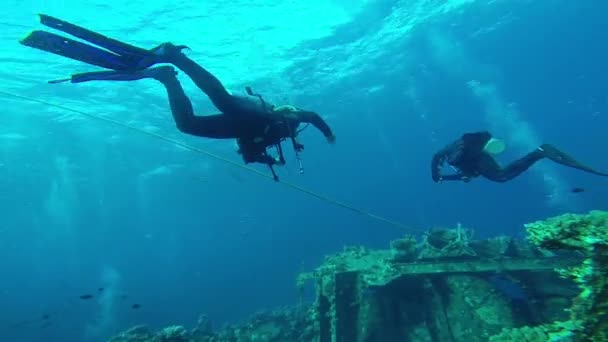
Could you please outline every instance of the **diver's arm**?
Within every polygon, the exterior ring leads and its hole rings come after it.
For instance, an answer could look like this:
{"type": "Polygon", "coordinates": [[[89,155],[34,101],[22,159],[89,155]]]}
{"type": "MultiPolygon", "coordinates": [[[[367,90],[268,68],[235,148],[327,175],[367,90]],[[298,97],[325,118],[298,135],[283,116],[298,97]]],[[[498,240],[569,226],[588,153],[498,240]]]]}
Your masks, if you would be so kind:
{"type": "Polygon", "coordinates": [[[461,180],[467,182],[470,180],[470,177],[466,176],[461,173],[454,174],[448,175],[441,175],[441,168],[448,156],[450,152],[450,147],[445,148],[434,155],[431,164],[432,178],[434,182],[461,180]]]}
{"type": "Polygon", "coordinates": [[[447,157],[447,149],[445,148],[440,151],[434,154],[434,155],[432,159],[431,166],[432,178],[434,182],[438,182],[444,179],[440,172],[441,168],[445,161],[447,157]]]}
{"type": "Polygon", "coordinates": [[[317,113],[309,111],[300,111],[293,114],[297,116],[298,122],[303,123],[309,123],[313,125],[322,132],[329,142],[335,141],[335,137],[330,127],[317,113]]]}
{"type": "Polygon", "coordinates": [[[433,181],[438,182],[445,180],[462,180],[466,181],[470,180],[470,177],[460,173],[449,175],[441,175],[441,169],[446,160],[450,160],[459,159],[462,153],[463,143],[461,139],[459,139],[446,146],[435,154],[433,157],[431,165],[432,177],[433,181]]]}
{"type": "MultiPolygon", "coordinates": [[[[463,181],[468,182],[470,179],[470,177],[465,175],[461,173],[452,174],[448,175],[443,175],[440,173],[441,163],[436,167],[435,168],[435,164],[432,165],[434,165],[432,169],[432,178],[434,182],[449,181],[463,181]]],[[[434,163],[435,163],[435,158],[433,162],[434,163]]]]}

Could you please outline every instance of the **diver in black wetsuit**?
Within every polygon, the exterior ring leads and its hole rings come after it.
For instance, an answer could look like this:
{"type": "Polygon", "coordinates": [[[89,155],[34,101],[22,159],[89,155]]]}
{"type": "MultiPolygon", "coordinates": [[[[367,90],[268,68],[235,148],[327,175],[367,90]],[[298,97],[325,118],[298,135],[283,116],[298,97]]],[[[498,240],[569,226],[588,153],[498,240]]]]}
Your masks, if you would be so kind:
{"type": "Polygon", "coordinates": [[[301,151],[304,147],[295,140],[298,133],[298,126],[303,123],[310,123],[320,130],[330,143],[335,142],[335,137],[327,123],[316,113],[286,105],[277,107],[264,101],[261,96],[255,94],[248,88],[249,97],[240,97],[229,94],[218,79],[202,67],[180,52],[180,48],[170,43],[166,43],[155,49],[160,62],[173,64],[189,76],[202,91],[206,93],[212,102],[222,113],[208,116],[195,116],[191,103],[177,79],[175,70],[168,65],[136,72],[131,76],[151,77],[161,82],[166,88],[172,113],[177,127],[182,132],[196,136],[220,139],[236,138],[245,163],[257,162],[272,165],[285,163],[280,145],[281,141],[287,138],[293,139],[293,145],[296,151],[301,151]],[[277,146],[280,155],[274,159],[267,152],[267,147],[277,146]]]}
{"type": "Polygon", "coordinates": [[[490,133],[485,131],[463,134],[459,139],[442,149],[433,156],[431,164],[432,179],[436,182],[451,180],[456,180],[468,182],[473,178],[481,176],[495,182],[506,182],[520,175],[535,163],[543,158],[547,158],[557,163],[598,175],[603,176],[608,176],[608,174],[596,171],[582,164],[550,144],[544,144],[526,155],[503,168],[496,161],[492,155],[502,152],[504,145],[500,140],[494,139],[490,133]],[[456,174],[444,175],[440,173],[442,165],[446,162],[456,170],[456,174]]]}
{"type": "Polygon", "coordinates": [[[272,166],[285,164],[280,142],[289,137],[297,154],[305,147],[296,140],[300,124],[311,124],[321,131],[329,143],[335,143],[335,137],[329,126],[317,113],[300,109],[289,105],[275,106],[267,102],[259,95],[254,93],[247,87],[248,96],[235,96],[230,94],[216,77],[181,52],[186,47],[165,43],[153,49],[147,50],[124,43],[62,20],[41,13],[40,18],[42,24],[67,33],[84,40],[101,48],[49,32],[37,30],[20,40],[21,44],[111,70],[74,74],[69,78],[49,82],[56,83],[67,81],[77,83],[97,80],[118,81],[131,81],[146,78],[156,79],[164,85],[168,94],[170,107],[177,127],[182,132],[196,136],[220,139],[236,139],[239,146],[239,152],[247,164],[256,162],[266,164],[271,168],[274,178],[278,180],[272,166]],[[172,64],[188,75],[201,90],[206,94],[221,113],[207,116],[195,116],[192,105],[176,76],[176,70],[170,66],[151,67],[162,62],[172,64]],[[278,157],[273,157],[268,154],[268,148],[275,146],[278,151],[278,157]]]}

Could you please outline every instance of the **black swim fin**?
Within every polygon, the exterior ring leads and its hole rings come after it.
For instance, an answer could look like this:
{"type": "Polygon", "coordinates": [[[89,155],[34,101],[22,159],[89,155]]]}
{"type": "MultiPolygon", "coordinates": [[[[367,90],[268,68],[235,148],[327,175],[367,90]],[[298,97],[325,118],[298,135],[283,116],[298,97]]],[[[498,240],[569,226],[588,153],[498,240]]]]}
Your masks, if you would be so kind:
{"type": "Polygon", "coordinates": [[[157,57],[152,51],[140,48],[102,35],[87,29],[50,16],[41,14],[40,18],[42,24],[69,34],[98,46],[98,47],[81,42],[49,32],[37,30],[32,32],[19,42],[24,45],[35,48],[89,64],[112,70],[125,70],[132,71],[144,69],[157,63],[157,57]]]}
{"type": "Polygon", "coordinates": [[[589,167],[584,165],[577,161],[572,157],[561,151],[554,146],[549,144],[543,144],[540,148],[542,151],[544,156],[549,159],[560,164],[594,174],[608,177],[608,173],[599,172],[589,167]]]}

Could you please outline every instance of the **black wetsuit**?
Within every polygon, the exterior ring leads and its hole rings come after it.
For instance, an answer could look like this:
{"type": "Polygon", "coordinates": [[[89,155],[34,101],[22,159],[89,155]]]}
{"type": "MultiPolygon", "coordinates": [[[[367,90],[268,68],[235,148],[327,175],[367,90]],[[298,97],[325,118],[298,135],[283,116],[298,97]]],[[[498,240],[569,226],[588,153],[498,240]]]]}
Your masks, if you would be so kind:
{"type": "MultiPolygon", "coordinates": [[[[220,114],[204,116],[195,116],[192,105],[177,78],[173,76],[157,78],[165,85],[168,95],[171,109],[176,125],[181,132],[197,136],[220,139],[236,138],[245,163],[256,162],[272,165],[277,161],[267,154],[267,148],[278,145],[285,138],[295,138],[300,124],[305,123],[310,123],[320,130],[327,139],[333,137],[332,131],[325,121],[315,112],[300,110],[293,112],[280,113],[273,111],[274,106],[266,102],[260,97],[248,96],[250,97],[234,96],[229,93],[215,76],[180,52],[176,52],[166,57],[170,63],[174,65],[188,75],[194,82],[210,99],[216,108],[220,110],[220,114]]],[[[304,147],[294,141],[298,150],[304,147]]]]}
{"type": "Polygon", "coordinates": [[[303,123],[311,123],[323,133],[331,144],[335,138],[330,128],[317,113],[298,109],[291,107],[276,108],[248,89],[249,97],[232,96],[216,77],[187,57],[180,51],[187,46],[164,43],[150,50],[144,49],[122,42],[69,22],[48,15],[40,14],[40,20],[42,24],[78,38],[87,42],[79,41],[50,32],[35,30],[19,41],[21,44],[93,65],[99,66],[110,70],[87,72],[74,74],[67,78],[48,81],[51,83],[101,81],[130,81],[146,78],[153,78],[162,82],[167,90],[171,109],[176,125],[182,132],[196,136],[220,139],[236,139],[245,163],[260,162],[271,166],[276,163],[284,163],[281,146],[281,142],[286,138],[291,138],[294,148],[298,151],[304,147],[295,140],[298,133],[298,126],[303,123]],[[192,105],[177,78],[174,68],[169,66],[151,67],[161,63],[170,63],[185,72],[202,91],[206,94],[221,113],[207,116],[195,116],[192,105]],[[267,147],[276,146],[279,151],[279,161],[267,154],[267,147]]]}
{"type": "Polygon", "coordinates": [[[463,134],[460,139],[445,147],[434,155],[431,164],[432,179],[436,182],[447,180],[461,180],[467,182],[472,178],[482,176],[494,182],[506,182],[520,175],[535,163],[543,158],[547,158],[564,165],[602,176],[608,176],[608,174],[596,171],[580,163],[551,145],[545,144],[503,168],[496,161],[491,155],[484,151],[485,144],[493,137],[490,133],[486,131],[463,134]],[[444,175],[440,173],[442,165],[446,162],[458,171],[454,174],[444,175]]]}

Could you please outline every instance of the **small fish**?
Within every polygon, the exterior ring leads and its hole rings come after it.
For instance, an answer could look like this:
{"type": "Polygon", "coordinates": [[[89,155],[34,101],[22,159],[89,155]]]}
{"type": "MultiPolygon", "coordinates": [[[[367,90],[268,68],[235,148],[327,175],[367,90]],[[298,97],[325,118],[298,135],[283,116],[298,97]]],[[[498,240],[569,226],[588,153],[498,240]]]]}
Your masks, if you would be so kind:
{"type": "Polygon", "coordinates": [[[104,290],[103,286],[102,288],[101,286],[99,289],[98,287],[98,292],[103,292],[104,290]]]}
{"type": "Polygon", "coordinates": [[[80,298],[84,300],[92,299],[94,296],[90,294],[84,294],[86,295],[81,295],[80,298]]]}
{"type": "Polygon", "coordinates": [[[133,309],[137,309],[141,308],[141,305],[137,304],[134,304],[130,307],[133,309]]]}
{"type": "Polygon", "coordinates": [[[581,193],[587,191],[583,188],[577,187],[573,188],[571,190],[572,193],[581,193]]]}

